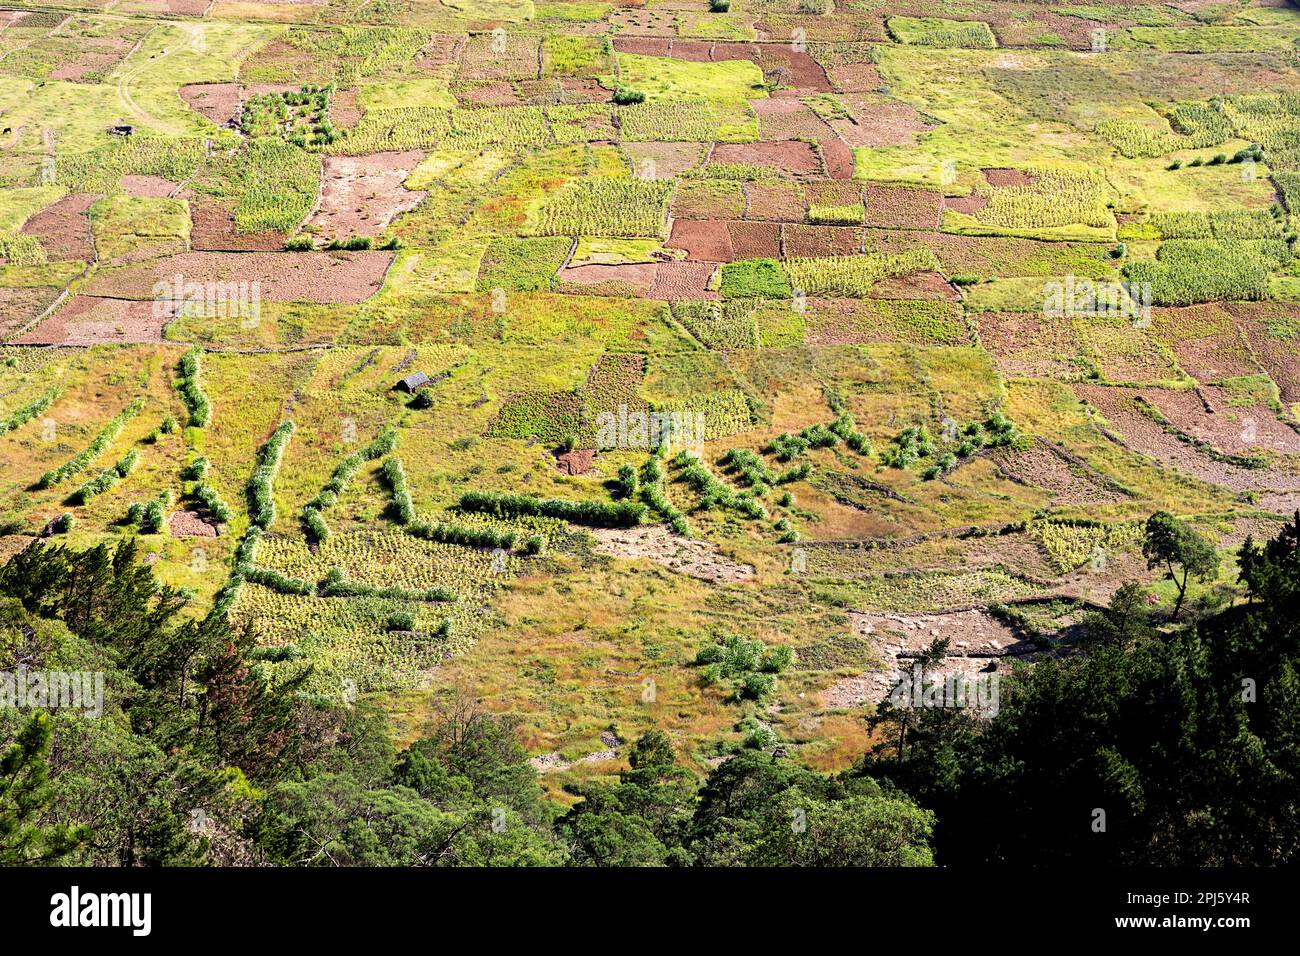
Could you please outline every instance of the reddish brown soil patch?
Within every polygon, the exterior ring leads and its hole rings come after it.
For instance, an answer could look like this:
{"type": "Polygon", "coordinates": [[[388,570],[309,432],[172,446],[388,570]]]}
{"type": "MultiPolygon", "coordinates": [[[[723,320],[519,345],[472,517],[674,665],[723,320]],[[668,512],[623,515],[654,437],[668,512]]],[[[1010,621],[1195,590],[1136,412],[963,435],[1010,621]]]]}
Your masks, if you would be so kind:
{"type": "Polygon", "coordinates": [[[168,13],[187,16],[202,17],[212,4],[214,0],[166,0],[166,9],[168,13]]]}
{"type": "Polygon", "coordinates": [[[814,175],[822,172],[822,165],[813,147],[807,143],[795,141],[763,142],[748,144],[720,144],[716,146],[710,160],[710,164],[728,164],[732,163],[765,166],[796,175],[814,175]]]}
{"type": "Polygon", "coordinates": [[[460,36],[439,34],[431,37],[413,62],[414,68],[422,70],[430,70],[453,63],[456,59],[461,41],[460,36]]]}
{"type": "Polygon", "coordinates": [[[92,74],[97,77],[108,73],[122,58],[122,53],[98,52],[88,51],[78,54],[75,59],[63,63],[50,72],[48,78],[52,80],[60,80],[77,82],[85,79],[92,74]]]}
{"type": "Polygon", "coordinates": [[[1150,402],[1179,430],[1228,454],[1250,456],[1262,450],[1270,450],[1282,454],[1300,454],[1300,434],[1278,419],[1275,412],[1262,403],[1233,406],[1229,404],[1231,396],[1222,389],[1209,384],[1194,391],[1143,389],[1141,395],[1150,402]]]}
{"type": "Polygon", "coordinates": [[[104,343],[143,343],[161,341],[166,324],[174,317],[174,310],[167,305],[150,301],[138,301],[79,295],[71,297],[57,312],[15,341],[24,344],[72,345],[88,345],[104,343]]]}
{"type": "Polygon", "coordinates": [[[797,51],[786,45],[761,45],[756,48],[755,61],[763,71],[766,80],[779,86],[793,88],[802,92],[830,92],[833,88],[825,71],[807,52],[797,51]]]}
{"type": "Polygon", "coordinates": [[[40,239],[50,261],[92,261],[94,253],[89,216],[89,209],[100,196],[89,194],[75,194],[66,196],[30,217],[19,231],[40,239]]]}
{"type": "Polygon", "coordinates": [[[598,80],[589,78],[571,78],[567,77],[559,79],[562,102],[568,104],[599,103],[609,102],[612,98],[612,91],[602,86],[598,80]]]}
{"type": "MultiPolygon", "coordinates": [[[[656,263],[638,263],[634,264],[606,265],[598,264],[566,267],[559,272],[558,280],[561,286],[590,287],[609,289],[623,287],[630,289],[635,296],[647,296],[660,266],[656,263]]],[[[585,293],[587,288],[581,288],[585,293]]]]}
{"type": "Polygon", "coordinates": [[[1053,501],[1063,504],[1078,505],[1104,504],[1124,500],[1126,496],[1085,464],[1040,439],[1027,449],[1016,451],[1004,448],[996,449],[989,453],[991,459],[1002,473],[1014,481],[1040,488],[1050,493],[1053,501]]]}
{"type": "Polygon", "coordinates": [[[767,98],[750,100],[750,105],[759,119],[760,139],[766,141],[777,141],[795,139],[809,139],[820,140],[833,137],[834,133],[822,118],[797,98],[776,96],[767,98]]]}
{"type": "Polygon", "coordinates": [[[665,243],[665,247],[686,250],[689,259],[711,262],[731,262],[735,256],[726,222],[683,220],[674,220],[669,240],[665,243]]]}
{"type": "Polygon", "coordinates": [[[887,278],[875,283],[869,294],[869,298],[887,300],[937,300],[960,301],[961,296],[954,286],[938,272],[919,272],[907,275],[887,278]]]}
{"type": "Polygon", "coordinates": [[[668,301],[683,300],[715,300],[719,298],[718,294],[707,290],[708,282],[716,268],[713,264],[705,262],[666,262],[659,265],[655,279],[649,293],[650,298],[668,301]]]}
{"type": "Polygon", "coordinates": [[[331,120],[338,129],[350,129],[356,126],[362,118],[362,112],[357,103],[357,92],[354,88],[335,92],[330,101],[329,112],[331,120]]]}
{"type": "Polygon", "coordinates": [[[810,205],[854,205],[863,202],[862,190],[857,183],[835,180],[810,180],[803,185],[810,205]]]}
{"type": "Polygon", "coordinates": [[[1153,334],[1175,353],[1179,364],[1189,375],[1203,383],[1239,376],[1258,374],[1264,370],[1255,360],[1245,339],[1228,312],[1218,304],[1204,304],[1181,308],[1159,308],[1152,311],[1153,334]]]}
{"type": "Polygon", "coordinates": [[[798,184],[783,181],[772,183],[755,182],[745,185],[746,208],[745,219],[758,220],[780,222],[802,222],[806,214],[806,205],[803,191],[798,184]]]}
{"type": "Polygon", "coordinates": [[[875,226],[898,229],[938,229],[941,221],[944,199],[941,193],[929,190],[872,184],[864,187],[862,193],[866,209],[866,223],[875,226]]]}
{"type": "Polygon", "coordinates": [[[786,258],[855,255],[862,251],[862,232],[858,227],[791,224],[785,224],[783,228],[783,247],[786,258]]]}
{"type": "Polygon", "coordinates": [[[209,197],[198,197],[187,192],[184,197],[188,199],[191,215],[190,247],[196,251],[274,251],[283,249],[284,237],[278,232],[239,233],[236,229],[231,207],[209,197]]]}
{"type": "Polygon", "coordinates": [[[855,171],[855,163],[853,151],[832,130],[832,135],[819,141],[822,151],[822,155],[828,175],[834,179],[847,181],[853,179],[855,171]]]}
{"type": "Polygon", "coordinates": [[[879,89],[883,82],[875,66],[869,63],[847,64],[829,67],[828,76],[835,89],[844,93],[861,92],[871,92],[879,89]]]}
{"type": "Polygon", "coordinates": [[[127,175],[122,177],[121,184],[124,193],[129,196],[139,198],[167,198],[177,189],[178,184],[160,177],[151,175],[127,175]]]}
{"type": "Polygon", "coordinates": [[[462,105],[471,106],[514,106],[523,105],[523,101],[519,96],[511,83],[504,81],[496,81],[457,89],[457,98],[462,105]]]}
{"type": "Polygon", "coordinates": [[[217,537],[217,529],[214,525],[210,524],[196,511],[182,510],[173,513],[168,520],[170,534],[174,537],[217,537]]]}
{"type": "Polygon", "coordinates": [[[997,188],[1026,186],[1031,184],[1035,181],[1034,177],[1024,170],[1011,168],[987,168],[982,170],[983,175],[989,185],[997,188]]]}
{"type": "Polygon", "coordinates": [[[1169,433],[1139,407],[1136,401],[1138,394],[1155,403],[1159,398],[1157,389],[1077,385],[1076,392],[1096,408],[1108,423],[1108,430],[1129,448],[1199,480],[1227,488],[1235,492],[1272,490],[1283,491],[1300,491],[1300,476],[1277,468],[1259,469],[1243,468],[1212,457],[1194,445],[1169,433]]]}
{"type": "Polygon", "coordinates": [[[943,199],[943,206],[966,215],[974,215],[989,204],[989,200],[987,196],[978,195],[973,193],[962,197],[947,197],[943,199]]]}
{"type": "Polygon", "coordinates": [[[270,301],[299,301],[325,303],[359,304],[377,292],[395,255],[390,251],[366,251],[362,252],[251,252],[247,253],[191,252],[126,267],[100,271],[89,283],[87,293],[129,298],[150,298],[155,284],[181,274],[186,282],[208,283],[259,282],[261,298],[270,301]]]}
{"type": "Polygon", "coordinates": [[[641,143],[624,143],[622,147],[631,160],[634,172],[642,178],[665,179],[675,178],[700,165],[705,154],[704,144],[692,143],[645,142],[641,143]]]}
{"type": "Polygon", "coordinates": [[[875,147],[913,144],[920,134],[934,128],[924,122],[919,112],[912,105],[892,100],[882,100],[878,97],[845,95],[842,99],[852,118],[831,121],[832,126],[848,146],[864,146],[875,147]]]}
{"type": "Polygon", "coordinates": [[[716,583],[750,580],[754,574],[753,567],[728,560],[720,554],[717,545],[708,542],[682,537],[671,532],[663,525],[650,525],[629,529],[591,529],[589,533],[596,539],[596,550],[600,553],[627,560],[646,559],[683,574],[716,583]]]}
{"type": "Polygon", "coordinates": [[[692,62],[708,62],[712,59],[713,45],[712,41],[681,39],[672,40],[670,52],[671,58],[692,62]]]}
{"type": "Polygon", "coordinates": [[[414,208],[425,198],[427,192],[408,190],[402,185],[411,172],[425,157],[421,150],[386,152],[357,157],[325,157],[323,164],[323,189],[319,208],[307,224],[321,237],[373,236],[385,229],[397,216],[414,208]]]}
{"type": "Polygon", "coordinates": [[[596,453],[594,449],[582,449],[564,453],[557,457],[557,467],[562,473],[572,476],[582,475],[591,470],[596,453]]]}
{"type": "Polygon", "coordinates": [[[616,36],[613,41],[615,52],[639,55],[664,57],[668,56],[673,42],[670,38],[638,36],[616,36]]]}
{"type": "Polygon", "coordinates": [[[16,289],[0,287],[0,341],[5,341],[31,322],[55,301],[62,290],[51,288],[20,288],[16,289]]]}
{"type": "Polygon", "coordinates": [[[1300,340],[1271,334],[1268,329],[1276,323],[1294,324],[1299,306],[1280,303],[1232,303],[1225,306],[1234,317],[1258,359],[1278,386],[1283,400],[1289,403],[1300,401],[1300,340]]]}
{"type": "Polygon", "coordinates": [[[1072,323],[1067,319],[1044,317],[1037,313],[982,313],[974,316],[982,346],[993,355],[1000,370],[1007,375],[1042,377],[1066,377],[1079,375],[1083,369],[1081,354],[1082,347],[1072,323]]]}
{"type": "Polygon", "coordinates": [[[218,126],[234,126],[240,115],[242,104],[242,87],[237,83],[213,83],[209,84],[191,84],[180,87],[179,94],[188,107],[203,116],[218,126]]]}
{"type": "Polygon", "coordinates": [[[779,258],[781,253],[781,227],[779,223],[764,222],[729,221],[727,227],[735,259],[758,258],[779,258]]]}

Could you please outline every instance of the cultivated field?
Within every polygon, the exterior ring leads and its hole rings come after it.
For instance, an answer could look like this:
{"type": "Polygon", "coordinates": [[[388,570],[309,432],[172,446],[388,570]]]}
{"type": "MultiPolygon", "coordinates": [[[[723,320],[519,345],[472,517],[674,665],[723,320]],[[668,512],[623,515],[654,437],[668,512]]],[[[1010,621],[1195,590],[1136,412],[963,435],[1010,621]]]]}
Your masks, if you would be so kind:
{"type": "Polygon", "coordinates": [[[1232,598],[1240,541],[1271,537],[1300,504],[1300,8],[1288,3],[815,2],[782,0],[477,3],[10,3],[0,17],[0,559],[44,538],[81,547],[135,536],[160,580],[185,589],[194,618],[216,609],[256,639],[255,666],[274,684],[385,709],[402,743],[420,736],[442,691],[465,687],[494,711],[511,714],[549,792],[626,767],[628,741],[660,727],[696,772],[748,747],[781,752],[817,771],[844,770],[872,744],[867,719],[914,655],[944,637],[943,672],[1000,671],[1068,650],[1073,627],[1129,579],[1147,582],[1151,611],[1172,610],[1178,589],[1142,558],[1143,521],[1165,509],[1223,548],[1218,577],[1191,582],[1187,602],[1209,608],[1232,598]],[[696,654],[736,635],[759,640],[783,667],[753,695],[703,677],[696,654]]]}

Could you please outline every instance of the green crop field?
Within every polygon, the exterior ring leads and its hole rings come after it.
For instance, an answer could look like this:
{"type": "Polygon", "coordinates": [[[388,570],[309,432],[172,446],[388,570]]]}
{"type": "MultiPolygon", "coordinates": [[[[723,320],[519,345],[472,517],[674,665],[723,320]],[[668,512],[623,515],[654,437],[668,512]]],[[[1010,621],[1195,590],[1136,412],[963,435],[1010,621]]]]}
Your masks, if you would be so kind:
{"type": "Polygon", "coordinates": [[[1297,720],[1300,462],[1300,6],[1293,0],[1224,3],[832,0],[13,2],[0,13],[0,677],[22,668],[105,673],[104,715],[0,705],[0,864],[173,865],[1269,865],[1300,861],[1297,720]],[[992,713],[949,699],[953,683],[1003,694],[992,713]],[[899,690],[922,678],[940,696],[921,706],[899,690]],[[1110,831],[1089,842],[1092,807],[1110,812],[1110,831]]]}

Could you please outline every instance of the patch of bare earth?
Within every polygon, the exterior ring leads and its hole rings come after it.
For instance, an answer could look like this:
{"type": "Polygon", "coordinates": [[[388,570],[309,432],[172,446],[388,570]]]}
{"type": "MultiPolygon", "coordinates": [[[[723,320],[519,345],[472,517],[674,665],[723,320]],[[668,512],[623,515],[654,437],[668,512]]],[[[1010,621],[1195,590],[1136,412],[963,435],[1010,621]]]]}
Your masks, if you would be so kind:
{"type": "Polygon", "coordinates": [[[1015,482],[1040,488],[1051,493],[1054,502],[1071,505],[1102,504],[1124,500],[1127,496],[1096,473],[1084,463],[1040,440],[1025,450],[995,449],[989,453],[989,457],[1001,473],[1015,482]]]}
{"type": "Polygon", "coordinates": [[[779,258],[781,251],[781,224],[774,222],[731,221],[726,224],[735,258],[739,259],[754,258],[779,258]]]}
{"type": "Polygon", "coordinates": [[[128,196],[138,198],[167,198],[176,190],[179,184],[158,176],[150,175],[127,175],[122,177],[121,182],[122,191],[128,196]]]}
{"type": "Polygon", "coordinates": [[[425,155],[420,149],[401,152],[384,152],[358,157],[325,157],[323,164],[323,188],[319,208],[307,223],[312,231],[325,238],[356,236],[373,236],[386,228],[397,216],[414,208],[425,198],[427,192],[409,190],[402,184],[425,155]]]}
{"type": "Polygon", "coordinates": [[[345,130],[353,128],[361,121],[363,113],[357,104],[357,89],[348,89],[336,92],[331,98],[329,109],[331,121],[337,128],[345,130]]]}
{"type": "Polygon", "coordinates": [[[805,196],[797,183],[778,181],[773,183],[757,182],[746,184],[744,191],[746,199],[745,219],[779,222],[803,222],[806,212],[805,196]]]}
{"type": "Polygon", "coordinates": [[[727,263],[735,257],[727,222],[713,220],[703,221],[678,219],[673,221],[671,236],[665,244],[666,248],[686,250],[688,259],[701,261],[727,263]]]}
{"type": "Polygon", "coordinates": [[[269,301],[298,301],[324,303],[359,304],[378,292],[395,254],[385,251],[359,252],[252,252],[244,253],[192,252],[100,272],[88,283],[88,294],[130,298],[150,298],[155,284],[181,274],[189,282],[206,283],[259,282],[261,299],[269,301]]]}
{"type": "Polygon", "coordinates": [[[708,289],[708,283],[717,267],[711,262],[664,262],[659,265],[654,281],[649,291],[649,298],[667,301],[688,300],[716,300],[720,298],[718,294],[708,289]]]}
{"type": "Polygon", "coordinates": [[[284,248],[284,238],[279,232],[267,231],[251,233],[240,233],[236,227],[231,206],[214,199],[196,196],[187,190],[184,195],[188,199],[191,216],[190,248],[195,251],[223,252],[279,251],[284,248]]]}
{"type": "Polygon", "coordinates": [[[628,289],[632,295],[643,297],[649,293],[659,267],[659,263],[635,263],[613,265],[597,264],[573,266],[562,269],[558,276],[561,292],[566,285],[585,294],[601,294],[600,290],[609,290],[621,287],[628,289]]]}
{"type": "Polygon", "coordinates": [[[730,561],[722,556],[714,544],[677,535],[663,525],[645,525],[627,529],[596,528],[589,531],[597,542],[596,549],[599,553],[623,559],[646,559],[683,574],[715,583],[741,582],[751,579],[754,574],[754,567],[730,561]]]}
{"type": "Polygon", "coordinates": [[[959,673],[969,676],[1004,671],[1014,659],[1032,659],[1039,649],[1021,633],[982,608],[935,614],[905,614],[851,611],[849,615],[852,629],[856,635],[867,640],[884,666],[882,670],[838,680],[822,694],[823,706],[834,709],[848,709],[879,703],[887,697],[916,659],[938,638],[949,639],[948,655],[930,672],[944,677],[959,673]]]}
{"type": "Polygon", "coordinates": [[[717,144],[710,159],[710,164],[746,164],[764,166],[795,175],[814,175],[822,172],[822,165],[816,152],[810,144],[799,141],[782,141],[741,144],[717,144]]]}
{"type": "Polygon", "coordinates": [[[848,119],[831,120],[830,125],[846,144],[853,147],[878,147],[914,144],[919,135],[934,128],[925,122],[914,106],[895,100],[882,100],[879,96],[847,95],[842,98],[850,115],[848,119]]]}
{"type": "Polygon", "coordinates": [[[1101,413],[1107,423],[1107,433],[1128,448],[1202,481],[1227,488],[1235,492],[1250,491],[1300,491],[1300,475],[1277,468],[1246,468],[1217,458],[1166,430],[1139,406],[1136,396],[1141,395],[1151,402],[1157,390],[1085,385],[1077,385],[1076,391],[1101,413]]]}
{"type": "Polygon", "coordinates": [[[642,143],[624,143],[622,147],[631,160],[634,169],[641,178],[658,179],[668,179],[675,178],[696,167],[702,162],[705,152],[705,145],[698,143],[646,142],[642,143]]]}
{"type": "Polygon", "coordinates": [[[209,522],[196,511],[188,510],[180,510],[173,513],[169,518],[168,523],[170,534],[174,537],[216,537],[218,532],[217,527],[209,522]]]}
{"type": "Polygon", "coordinates": [[[180,87],[179,94],[188,107],[206,118],[218,126],[233,127],[240,116],[242,103],[242,86],[237,83],[210,83],[206,84],[190,84],[180,87]]]}
{"type": "Polygon", "coordinates": [[[830,226],[795,224],[784,224],[783,229],[785,254],[789,258],[857,255],[862,249],[862,232],[859,228],[850,226],[830,226]]]}
{"type": "Polygon", "coordinates": [[[56,261],[90,261],[95,257],[89,215],[89,209],[100,196],[92,194],[73,194],[61,199],[28,218],[20,232],[40,239],[48,259],[56,261]]]}
{"type": "Polygon", "coordinates": [[[165,327],[174,317],[174,310],[161,302],[106,298],[90,295],[77,295],[70,298],[54,314],[14,341],[23,344],[62,345],[89,345],[107,343],[144,343],[161,341],[165,327]]]}
{"type": "Polygon", "coordinates": [[[919,272],[901,276],[885,278],[875,284],[870,291],[868,298],[886,300],[935,300],[960,301],[960,294],[952,284],[941,274],[933,272],[919,272]]]}

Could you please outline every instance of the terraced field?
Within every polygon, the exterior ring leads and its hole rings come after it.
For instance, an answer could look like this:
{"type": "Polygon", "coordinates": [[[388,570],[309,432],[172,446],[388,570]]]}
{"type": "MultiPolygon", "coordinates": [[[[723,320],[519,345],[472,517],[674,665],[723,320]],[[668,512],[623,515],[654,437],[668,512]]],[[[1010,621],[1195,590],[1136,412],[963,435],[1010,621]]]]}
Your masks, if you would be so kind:
{"type": "Polygon", "coordinates": [[[992,0],[958,4],[785,0],[367,4],[342,1],[83,5],[13,1],[0,19],[0,558],[47,538],[81,547],[136,536],[159,579],[183,589],[195,618],[215,609],[254,637],[257,667],[275,686],[382,707],[403,743],[418,736],[446,688],[467,687],[492,710],[512,715],[549,791],[623,766],[622,742],[660,727],[696,771],[747,748],[779,750],[817,771],[844,770],[873,743],[872,714],[923,637],[951,634],[949,669],[1033,659],[1130,579],[1148,585],[1152,611],[1170,612],[1178,589],[1142,558],[1142,523],[1156,510],[1177,514],[1223,549],[1218,576],[1190,583],[1190,604],[1232,600],[1242,530],[1268,538],[1300,504],[1300,7],[1277,2],[1090,5],[992,0]],[[695,665],[738,633],[791,665],[756,699],[695,665]]]}

